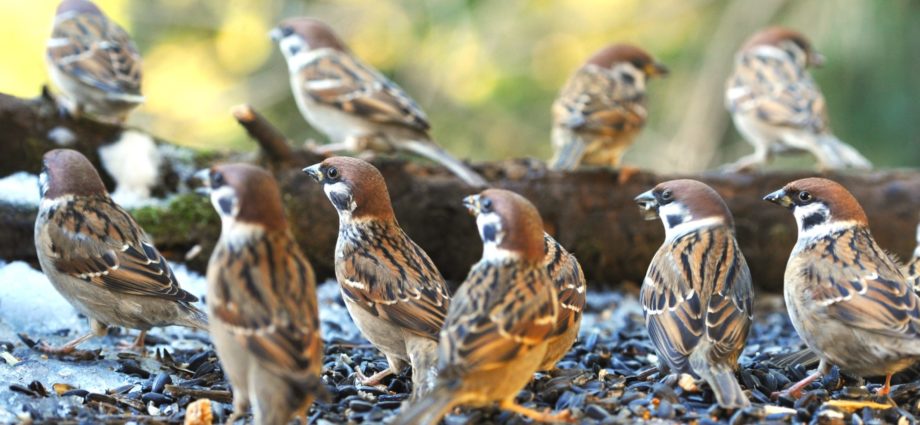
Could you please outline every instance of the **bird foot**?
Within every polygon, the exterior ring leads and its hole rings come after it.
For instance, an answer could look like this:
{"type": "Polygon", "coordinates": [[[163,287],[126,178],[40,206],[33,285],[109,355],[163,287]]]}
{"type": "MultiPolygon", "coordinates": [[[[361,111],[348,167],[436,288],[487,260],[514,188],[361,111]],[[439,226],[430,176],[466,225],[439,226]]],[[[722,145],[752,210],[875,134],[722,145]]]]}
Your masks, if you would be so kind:
{"type": "Polygon", "coordinates": [[[118,350],[123,351],[129,351],[134,352],[145,355],[146,353],[145,343],[146,341],[146,332],[142,332],[132,341],[120,341],[117,345],[118,350]]]}
{"type": "Polygon", "coordinates": [[[356,377],[355,379],[356,383],[367,386],[375,386],[381,383],[382,379],[394,373],[389,369],[384,370],[376,373],[367,378],[360,369],[356,367],[355,370],[356,377]]]}

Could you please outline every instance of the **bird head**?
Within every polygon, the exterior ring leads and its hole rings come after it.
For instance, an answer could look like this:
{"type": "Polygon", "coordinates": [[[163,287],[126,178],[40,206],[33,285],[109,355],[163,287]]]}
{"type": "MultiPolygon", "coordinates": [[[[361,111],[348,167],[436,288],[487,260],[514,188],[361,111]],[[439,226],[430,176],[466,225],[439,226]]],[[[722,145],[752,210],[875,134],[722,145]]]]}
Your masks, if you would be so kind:
{"type": "Polygon", "coordinates": [[[820,178],[807,178],[790,182],[782,188],[765,196],[763,200],[791,209],[798,225],[799,239],[819,237],[837,229],[855,226],[868,226],[868,220],[862,208],[852,194],[841,185],[831,180],[820,178]]]}
{"type": "Polygon", "coordinates": [[[636,46],[628,44],[611,44],[596,52],[586,61],[586,65],[591,65],[621,73],[620,78],[633,84],[640,84],[644,87],[645,80],[650,78],[666,76],[669,72],[667,67],[654,59],[651,55],[644,50],[636,46]]]}
{"type": "Polygon", "coordinates": [[[45,199],[55,199],[62,196],[81,196],[108,195],[105,187],[96,169],[84,155],[74,150],[66,149],[55,149],[44,154],[42,168],[39,178],[39,184],[40,196],[45,199]]]}
{"type": "Polygon", "coordinates": [[[287,228],[280,191],[273,176],[262,168],[247,164],[222,164],[198,171],[196,175],[202,185],[201,192],[209,196],[213,206],[220,216],[225,229],[230,225],[240,223],[261,226],[267,230],[283,230],[287,228]]]}
{"type": "Polygon", "coordinates": [[[660,218],[666,231],[666,238],[671,239],[703,227],[709,227],[717,225],[726,225],[733,228],[733,221],[731,213],[721,197],[715,190],[703,183],[695,180],[683,179],[664,182],[659,184],[652,189],[641,194],[634,199],[639,206],[640,210],[646,220],[652,220],[660,218]]]}
{"type": "Polygon", "coordinates": [[[277,42],[283,54],[289,61],[298,54],[321,48],[330,48],[342,51],[348,50],[345,45],[328,25],[317,19],[305,17],[298,17],[284,20],[268,33],[273,41],[277,42]]]}
{"type": "Polygon", "coordinates": [[[811,43],[804,35],[797,31],[788,28],[780,27],[769,27],[751,36],[745,44],[742,50],[750,50],[762,46],[771,46],[780,49],[790,56],[800,66],[804,68],[811,66],[815,67],[819,67],[823,65],[825,60],[824,56],[814,49],[811,43]]]}
{"type": "Polygon", "coordinates": [[[322,184],[327,197],[338,212],[342,222],[358,219],[370,219],[395,220],[385,180],[377,168],[365,161],[356,158],[346,157],[331,157],[320,163],[304,168],[304,172],[316,181],[322,184]]]}
{"type": "Polygon", "coordinates": [[[480,193],[464,198],[463,203],[476,220],[480,235],[484,245],[483,259],[511,256],[519,257],[530,261],[542,261],[544,254],[544,232],[542,220],[536,208],[525,198],[513,192],[500,189],[488,189],[480,193]]]}

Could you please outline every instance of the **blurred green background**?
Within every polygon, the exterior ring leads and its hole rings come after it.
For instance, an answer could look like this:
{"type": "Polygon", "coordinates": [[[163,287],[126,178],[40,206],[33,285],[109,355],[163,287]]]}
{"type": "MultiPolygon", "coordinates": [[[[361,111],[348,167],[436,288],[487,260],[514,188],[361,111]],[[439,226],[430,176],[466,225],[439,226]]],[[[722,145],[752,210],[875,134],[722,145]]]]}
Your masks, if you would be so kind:
{"type": "MultiPolygon", "coordinates": [[[[839,137],[855,146],[880,167],[918,166],[920,156],[920,0],[607,0],[523,1],[437,0],[420,1],[162,0],[98,0],[99,7],[132,34],[144,57],[143,91],[148,101],[132,115],[130,123],[182,144],[205,149],[251,149],[255,148],[228,114],[232,105],[251,102],[294,140],[322,139],[301,119],[291,97],[286,66],[266,33],[285,16],[310,15],[327,21],[362,59],[388,74],[420,103],[432,122],[435,139],[458,156],[480,161],[529,156],[544,159],[550,155],[550,106],[560,86],[585,57],[609,42],[627,41],[641,45],[671,68],[670,77],[650,83],[650,121],[625,162],[665,173],[697,171],[732,160],[751,150],[735,131],[723,106],[723,90],[736,49],[752,32],[768,24],[782,24],[802,30],[828,59],[824,68],[812,71],[828,100],[832,127],[839,137]]],[[[0,38],[6,40],[0,75],[0,92],[34,97],[47,80],[43,54],[57,0],[0,0],[0,38]]],[[[780,167],[811,164],[807,159],[781,161],[780,167]]]]}

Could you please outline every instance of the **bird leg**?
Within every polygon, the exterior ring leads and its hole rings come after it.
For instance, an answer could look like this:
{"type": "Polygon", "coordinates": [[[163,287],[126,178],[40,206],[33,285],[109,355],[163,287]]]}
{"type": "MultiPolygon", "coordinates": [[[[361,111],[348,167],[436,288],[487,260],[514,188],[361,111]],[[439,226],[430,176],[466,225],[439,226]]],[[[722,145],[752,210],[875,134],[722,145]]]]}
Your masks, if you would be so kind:
{"type": "Polygon", "coordinates": [[[118,349],[125,351],[133,351],[142,353],[146,351],[145,348],[145,339],[147,331],[142,330],[134,341],[129,343],[123,341],[118,344],[118,349]]]}
{"type": "Polygon", "coordinates": [[[542,412],[519,405],[512,400],[506,400],[499,403],[499,408],[511,412],[533,419],[534,421],[548,423],[575,423],[574,419],[568,409],[558,413],[554,414],[547,412],[542,412]]]}
{"type": "Polygon", "coordinates": [[[395,373],[392,368],[388,368],[382,371],[376,373],[369,377],[365,376],[360,368],[356,367],[355,370],[356,378],[356,382],[360,383],[361,385],[372,386],[378,385],[382,380],[382,379],[395,373]]]}
{"type": "Polygon", "coordinates": [[[95,336],[96,332],[89,332],[72,340],[61,346],[55,347],[43,341],[40,342],[34,347],[39,351],[43,353],[55,355],[64,355],[73,353],[78,345],[95,336]]]}
{"type": "Polygon", "coordinates": [[[823,370],[820,366],[818,370],[795,384],[791,387],[781,392],[775,392],[771,394],[771,398],[776,398],[780,396],[789,396],[796,399],[800,397],[803,389],[816,379],[823,375],[823,370]]]}
{"type": "Polygon", "coordinates": [[[890,393],[891,387],[890,383],[892,376],[892,374],[887,374],[886,377],[885,383],[883,387],[877,391],[876,395],[882,397],[888,397],[890,393]]]}

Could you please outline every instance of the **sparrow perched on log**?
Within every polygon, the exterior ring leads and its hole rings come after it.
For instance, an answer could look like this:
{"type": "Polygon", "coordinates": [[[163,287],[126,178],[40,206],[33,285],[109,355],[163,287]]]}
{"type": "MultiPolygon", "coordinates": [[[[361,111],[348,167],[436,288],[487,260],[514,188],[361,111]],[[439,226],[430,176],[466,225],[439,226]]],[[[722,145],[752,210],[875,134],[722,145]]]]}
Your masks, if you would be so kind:
{"type": "Polygon", "coordinates": [[[438,378],[433,392],[409,407],[394,420],[393,424],[436,424],[449,410],[458,405],[487,406],[497,402],[499,408],[543,422],[569,421],[568,412],[556,415],[536,411],[517,404],[515,398],[542,365],[557,323],[559,308],[556,291],[544,265],[545,254],[543,224],[535,207],[523,197],[507,190],[490,189],[464,199],[464,203],[475,217],[484,246],[482,259],[474,265],[465,281],[454,296],[440,337],[438,378]]]}
{"type": "Polygon", "coordinates": [[[735,238],[733,218],[721,197],[709,186],[695,180],[673,180],[659,185],[635,198],[642,212],[649,221],[660,217],[667,237],[650,264],[640,295],[650,337],[664,366],[676,373],[688,373],[702,378],[712,387],[719,405],[725,408],[739,408],[750,404],[734,375],[738,358],[742,351],[751,325],[753,295],[750,271],[735,238]]]}
{"type": "Polygon", "coordinates": [[[665,75],[669,72],[665,66],[657,62],[645,51],[635,46],[624,44],[613,44],[593,54],[569,79],[553,104],[553,124],[552,140],[555,154],[550,161],[551,168],[559,170],[574,170],[581,164],[617,167],[623,155],[645,124],[647,113],[645,102],[646,83],[648,79],[665,75]]]}
{"type": "Polygon", "coordinates": [[[565,250],[557,241],[547,234],[544,234],[544,250],[545,254],[543,263],[556,290],[559,301],[559,308],[555,330],[550,336],[546,354],[538,370],[553,370],[556,365],[569,351],[573,345],[579,333],[583,310],[586,300],[586,280],[582,269],[575,256],[565,250]]]}
{"type": "Polygon", "coordinates": [[[51,81],[63,93],[62,106],[75,118],[87,113],[98,121],[117,124],[125,120],[129,112],[145,100],[141,93],[141,57],[129,35],[119,26],[107,18],[101,10],[89,0],[64,0],[58,5],[51,36],[47,43],[46,59],[51,81]]]}
{"type": "Polygon", "coordinates": [[[450,296],[445,281],[427,254],[400,228],[393,211],[384,178],[374,166],[362,160],[348,157],[333,157],[304,169],[305,173],[323,185],[325,193],[339,214],[339,234],[335,250],[335,272],[345,304],[354,322],[365,337],[386,356],[389,368],[367,378],[356,368],[359,383],[374,385],[388,375],[397,373],[408,364],[412,366],[413,399],[429,391],[436,373],[438,335],[450,303],[450,296]]]}
{"type": "Polygon", "coordinates": [[[255,424],[286,424],[295,416],[305,419],[316,393],[323,390],[319,377],[323,362],[323,345],[320,334],[314,270],[299,248],[287,224],[279,190],[273,177],[263,169],[245,164],[226,164],[203,170],[198,173],[222,222],[221,234],[208,265],[208,307],[211,334],[219,359],[233,386],[234,411],[227,423],[233,423],[252,403],[255,424]]]}
{"type": "Polygon", "coordinates": [[[771,27],[752,36],[736,55],[734,72],[727,82],[725,101],[737,129],[754,148],[753,153],[740,159],[727,168],[736,171],[759,167],[767,163],[774,154],[789,152],[808,152],[816,157],[820,169],[838,169],[847,168],[870,169],[873,165],[855,149],[835,137],[831,131],[824,97],[806,68],[823,65],[824,59],[801,33],[785,28],[771,27]]]}
{"type": "Polygon", "coordinates": [[[95,335],[103,336],[109,324],[141,330],[132,348],[142,349],[146,331],[154,327],[177,325],[207,330],[206,315],[193,305],[198,299],[181,288],[167,262],[129,213],[112,201],[93,165],[79,152],[67,149],[57,149],[44,154],[40,181],[41,200],[34,233],[36,252],[42,269],[58,292],[89,320],[92,331],[56,348],[43,344],[36,348],[51,354],[71,354],[78,345],[95,335]]]}
{"type": "Polygon", "coordinates": [[[434,161],[444,166],[468,184],[474,186],[485,186],[486,182],[481,176],[434,143],[429,134],[430,126],[427,117],[415,101],[400,87],[373,68],[358,59],[325,23],[311,18],[291,18],[280,23],[271,33],[272,39],[277,42],[288,64],[293,94],[301,113],[310,125],[328,137],[332,143],[319,147],[318,153],[331,153],[345,151],[360,152],[369,151],[380,152],[407,151],[434,161]]]}
{"type": "Polygon", "coordinates": [[[784,391],[796,398],[808,384],[837,365],[843,372],[863,377],[886,375],[886,382],[878,395],[888,395],[891,375],[910,366],[920,358],[920,300],[898,264],[875,241],[870,232],[867,217],[856,199],[840,184],[827,179],[810,178],[795,181],[763,198],[793,211],[798,227],[798,239],[791,253],[785,272],[784,295],[791,321],[799,335],[821,360],[817,371],[784,391]]]}

